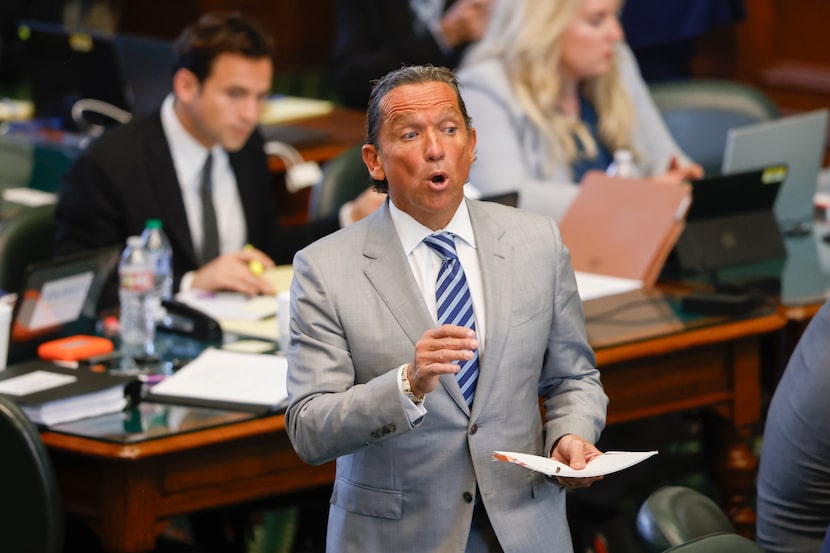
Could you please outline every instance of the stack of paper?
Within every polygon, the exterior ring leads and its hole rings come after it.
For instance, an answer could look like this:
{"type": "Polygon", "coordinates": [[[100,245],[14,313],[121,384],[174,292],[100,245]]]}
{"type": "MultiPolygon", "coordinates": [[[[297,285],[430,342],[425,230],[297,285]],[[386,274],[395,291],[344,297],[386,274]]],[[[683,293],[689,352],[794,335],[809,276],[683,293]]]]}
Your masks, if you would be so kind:
{"type": "Polygon", "coordinates": [[[260,119],[261,124],[274,124],[328,114],[334,109],[334,105],[332,101],[298,97],[281,95],[277,95],[268,99],[260,119]]]}
{"type": "MultiPolygon", "coordinates": [[[[177,294],[176,299],[202,311],[218,321],[223,331],[241,336],[268,340],[276,342],[278,338],[278,327],[276,319],[277,300],[275,295],[249,297],[236,293],[207,293],[196,290],[177,294]]],[[[289,265],[279,265],[266,270],[263,275],[271,284],[277,294],[289,290],[293,274],[293,267],[289,265]]]]}
{"type": "Polygon", "coordinates": [[[127,404],[128,387],[139,387],[137,378],[116,376],[104,373],[94,373],[86,369],[72,369],[61,367],[42,361],[31,361],[8,367],[0,373],[0,394],[10,398],[19,404],[21,408],[34,423],[48,426],[60,423],[122,410],[127,404]]]}
{"type": "Polygon", "coordinates": [[[288,396],[286,384],[287,372],[287,359],[280,355],[242,353],[210,348],[203,352],[194,360],[171,376],[152,387],[145,398],[157,401],[209,407],[218,407],[259,412],[278,410],[286,406],[288,396]]]}

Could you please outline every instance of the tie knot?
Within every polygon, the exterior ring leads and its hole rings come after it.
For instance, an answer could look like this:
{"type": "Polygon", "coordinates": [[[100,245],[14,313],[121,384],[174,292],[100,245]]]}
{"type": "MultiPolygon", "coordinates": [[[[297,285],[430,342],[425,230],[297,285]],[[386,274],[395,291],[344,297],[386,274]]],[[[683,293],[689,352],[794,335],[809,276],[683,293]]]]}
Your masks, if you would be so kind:
{"type": "Polygon", "coordinates": [[[443,231],[427,236],[423,241],[428,246],[441,256],[444,260],[449,259],[456,259],[458,258],[454,240],[454,234],[445,231],[443,231]]]}

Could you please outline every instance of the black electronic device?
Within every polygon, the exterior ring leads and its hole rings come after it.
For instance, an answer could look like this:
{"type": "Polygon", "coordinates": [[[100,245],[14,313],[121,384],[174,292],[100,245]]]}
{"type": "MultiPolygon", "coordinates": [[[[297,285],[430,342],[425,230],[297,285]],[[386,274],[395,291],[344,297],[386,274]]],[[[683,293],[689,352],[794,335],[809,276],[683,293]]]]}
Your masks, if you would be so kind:
{"type": "Polygon", "coordinates": [[[173,300],[167,300],[162,303],[166,310],[166,316],[157,323],[157,329],[187,336],[199,340],[209,342],[222,342],[223,334],[222,329],[218,322],[207,314],[187,304],[173,300]]]}
{"type": "Polygon", "coordinates": [[[667,263],[665,272],[669,274],[692,273],[711,273],[719,269],[774,259],[783,259],[786,255],[786,249],[773,210],[779,189],[787,174],[786,166],[779,165],[771,167],[692,181],[692,203],[687,214],[685,227],[667,263]]]}
{"type": "Polygon", "coordinates": [[[116,247],[106,247],[99,249],[81,252],[30,265],[26,270],[22,286],[18,291],[11,322],[8,356],[9,364],[37,357],[37,347],[44,342],[75,335],[93,334],[98,317],[96,306],[106,281],[117,265],[120,249],[116,247]]]}

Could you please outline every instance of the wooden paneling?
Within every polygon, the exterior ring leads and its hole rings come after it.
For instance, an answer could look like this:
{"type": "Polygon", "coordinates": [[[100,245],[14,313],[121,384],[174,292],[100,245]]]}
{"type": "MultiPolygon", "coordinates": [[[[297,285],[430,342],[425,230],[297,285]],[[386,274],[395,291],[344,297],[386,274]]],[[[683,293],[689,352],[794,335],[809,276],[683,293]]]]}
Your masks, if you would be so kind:
{"type": "Polygon", "coordinates": [[[329,0],[221,0],[142,0],[133,2],[124,2],[119,27],[120,31],[172,39],[188,24],[194,21],[203,13],[216,10],[230,10],[239,11],[257,19],[272,35],[276,44],[275,62],[277,71],[302,69],[324,65],[329,59],[334,33],[333,3],[329,0]]]}
{"type": "Polygon", "coordinates": [[[732,78],[755,85],[763,90],[776,102],[783,113],[812,110],[830,105],[830,51],[827,47],[827,23],[830,19],[830,3],[826,0],[751,0],[746,2],[747,20],[741,24],[705,36],[694,64],[695,74],[702,77],[714,76],[732,78]]]}

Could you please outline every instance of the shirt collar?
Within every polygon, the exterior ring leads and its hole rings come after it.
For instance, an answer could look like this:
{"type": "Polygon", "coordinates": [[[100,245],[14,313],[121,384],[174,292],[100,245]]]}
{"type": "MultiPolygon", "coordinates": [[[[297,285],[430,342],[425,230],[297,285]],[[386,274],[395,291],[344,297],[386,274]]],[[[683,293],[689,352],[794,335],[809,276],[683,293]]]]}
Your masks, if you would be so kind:
{"type": "Polygon", "coordinates": [[[406,213],[397,208],[391,200],[388,203],[393,224],[400,239],[406,256],[410,255],[415,248],[429,235],[441,231],[447,231],[459,237],[471,247],[476,248],[475,238],[472,227],[466,200],[466,198],[459,206],[451,220],[445,228],[434,231],[423,225],[406,213]]]}
{"type": "Polygon", "coordinates": [[[164,132],[168,142],[172,158],[178,174],[186,176],[185,182],[198,182],[197,176],[202,170],[209,151],[214,152],[214,162],[223,152],[221,146],[215,145],[210,151],[206,148],[185,129],[174,110],[174,95],[170,92],[163,102],[161,110],[161,119],[164,132]]]}

